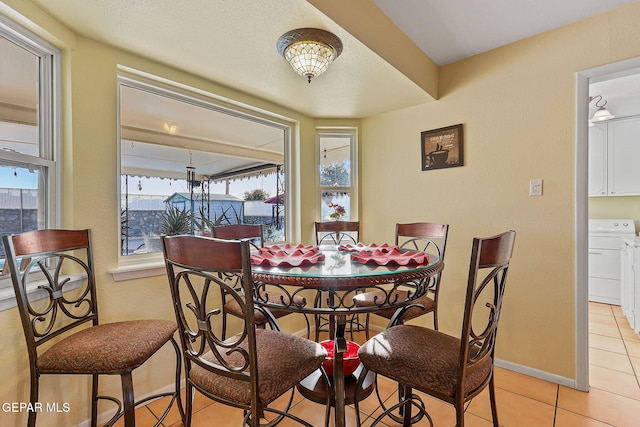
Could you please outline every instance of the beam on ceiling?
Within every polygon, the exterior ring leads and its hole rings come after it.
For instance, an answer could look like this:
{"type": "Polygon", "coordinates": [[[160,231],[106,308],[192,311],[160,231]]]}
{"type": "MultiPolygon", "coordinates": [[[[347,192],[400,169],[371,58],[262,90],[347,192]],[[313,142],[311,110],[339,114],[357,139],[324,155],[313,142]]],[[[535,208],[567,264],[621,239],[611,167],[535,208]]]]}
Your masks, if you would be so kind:
{"type": "Polygon", "coordinates": [[[439,70],[437,65],[403,32],[391,21],[372,0],[307,0],[311,4],[367,46],[430,95],[435,101],[438,97],[438,78],[439,70]]]}

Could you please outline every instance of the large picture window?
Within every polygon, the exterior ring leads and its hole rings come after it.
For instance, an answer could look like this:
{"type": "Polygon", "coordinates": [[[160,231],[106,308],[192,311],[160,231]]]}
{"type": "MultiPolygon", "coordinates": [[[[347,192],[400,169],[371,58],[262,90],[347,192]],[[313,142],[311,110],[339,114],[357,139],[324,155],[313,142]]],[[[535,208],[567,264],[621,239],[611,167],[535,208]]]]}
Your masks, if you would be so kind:
{"type": "Polygon", "coordinates": [[[287,202],[287,148],[290,132],[288,125],[240,107],[224,105],[215,97],[122,73],[120,77],[120,154],[121,236],[120,255],[130,260],[143,259],[161,251],[160,236],[185,233],[211,235],[211,227],[236,223],[263,224],[267,243],[288,239],[287,202]]]}
{"type": "MultiPolygon", "coordinates": [[[[61,54],[57,48],[0,15],[0,105],[0,234],[9,234],[59,226],[58,205],[58,172],[60,132],[60,70],[61,54]]],[[[4,250],[0,244],[0,288],[10,286],[4,263],[5,257],[4,250]]]]}

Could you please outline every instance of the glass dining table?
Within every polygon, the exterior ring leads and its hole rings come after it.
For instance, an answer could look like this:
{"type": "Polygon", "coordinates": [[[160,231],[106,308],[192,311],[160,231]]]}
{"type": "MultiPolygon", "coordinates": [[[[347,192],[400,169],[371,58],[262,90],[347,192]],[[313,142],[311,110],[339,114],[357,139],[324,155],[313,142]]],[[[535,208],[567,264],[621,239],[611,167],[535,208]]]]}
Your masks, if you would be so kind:
{"type": "MultiPolygon", "coordinates": [[[[300,259],[288,263],[285,258],[279,262],[266,262],[251,266],[254,283],[254,303],[271,310],[284,310],[306,314],[328,316],[330,320],[330,336],[334,341],[334,371],[331,384],[334,397],[330,404],[335,407],[335,427],[345,427],[345,405],[351,402],[345,393],[345,384],[343,355],[347,350],[345,331],[348,317],[360,313],[374,313],[379,310],[409,306],[414,301],[425,295],[435,276],[444,268],[444,263],[437,257],[431,254],[417,262],[406,262],[404,257],[389,258],[372,256],[364,259],[355,251],[342,250],[337,246],[321,246],[316,248],[311,262],[300,262],[300,259]],[[379,297],[373,306],[357,307],[353,298],[358,292],[379,291],[379,297]],[[320,306],[315,306],[308,290],[325,292],[327,297],[320,306]],[[277,291],[285,295],[279,301],[269,300],[268,293],[277,291]],[[400,299],[393,291],[400,288],[408,289],[407,298],[400,299]],[[303,296],[305,303],[299,305],[300,298],[293,297],[303,296]]],[[[403,255],[413,255],[403,250],[403,255]]],[[[354,373],[357,375],[363,370],[359,369],[354,373]]]]}

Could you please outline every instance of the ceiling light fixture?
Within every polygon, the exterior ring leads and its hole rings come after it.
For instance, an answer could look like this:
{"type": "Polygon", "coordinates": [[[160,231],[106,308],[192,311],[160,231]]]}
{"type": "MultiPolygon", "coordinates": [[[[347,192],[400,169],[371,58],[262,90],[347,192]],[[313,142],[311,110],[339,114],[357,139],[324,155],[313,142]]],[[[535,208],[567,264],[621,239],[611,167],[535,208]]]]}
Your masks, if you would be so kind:
{"type": "Polygon", "coordinates": [[[163,124],[163,128],[165,131],[166,132],[172,135],[173,135],[176,133],[177,129],[177,125],[173,124],[173,122],[171,121],[165,121],[163,124]]]}
{"type": "Polygon", "coordinates": [[[596,99],[595,105],[597,109],[598,108],[591,119],[592,122],[602,121],[609,120],[616,117],[608,111],[605,107],[607,101],[603,99],[602,95],[597,95],[590,98],[589,103],[596,99]],[[604,103],[600,104],[601,101],[604,101],[604,103]]]}
{"type": "Polygon", "coordinates": [[[335,35],[331,33],[320,29],[310,28],[300,28],[286,32],[278,39],[277,46],[278,51],[289,63],[297,74],[306,78],[310,84],[312,78],[317,77],[326,71],[330,64],[341,54],[343,47],[341,40],[335,35]]]}

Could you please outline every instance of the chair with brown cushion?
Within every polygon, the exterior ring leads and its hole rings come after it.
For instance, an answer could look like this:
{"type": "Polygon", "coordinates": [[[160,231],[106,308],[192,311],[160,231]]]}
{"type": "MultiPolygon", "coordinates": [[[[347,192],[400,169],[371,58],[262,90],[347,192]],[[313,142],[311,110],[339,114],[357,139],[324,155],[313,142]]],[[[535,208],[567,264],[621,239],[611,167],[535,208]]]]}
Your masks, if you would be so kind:
{"type": "Polygon", "coordinates": [[[515,237],[515,231],[509,231],[493,237],[473,239],[461,334],[459,338],[428,328],[412,325],[400,325],[389,328],[367,341],[359,351],[359,357],[365,368],[398,382],[401,389],[399,402],[385,410],[371,425],[375,425],[388,415],[407,426],[411,424],[411,407],[417,407],[419,416],[430,418],[418,396],[412,394],[412,389],[418,390],[455,406],[457,426],[464,427],[464,405],[483,390],[488,384],[494,426],[499,426],[493,374],[495,346],[498,324],[515,237]],[[401,417],[397,416],[396,410],[400,410],[401,417]]]}
{"type": "MultiPolygon", "coordinates": [[[[231,224],[233,225],[216,226],[212,227],[212,231],[213,237],[220,239],[232,240],[249,239],[253,248],[258,249],[264,247],[264,232],[263,225],[259,224],[231,224]]],[[[242,309],[235,299],[229,299],[227,294],[223,292],[221,296],[223,301],[222,316],[222,330],[223,338],[226,337],[227,313],[239,318],[243,317],[242,309]]],[[[290,297],[284,293],[272,290],[266,295],[271,302],[289,305],[290,301],[290,297]]],[[[256,322],[260,327],[264,327],[268,324],[268,320],[261,311],[256,311],[255,316],[256,322]]],[[[271,314],[277,319],[281,318],[292,313],[288,311],[280,310],[272,310],[271,314]]],[[[304,298],[299,296],[293,296],[293,303],[297,306],[304,306],[306,302],[304,298]]],[[[307,338],[310,334],[310,325],[308,319],[305,314],[305,319],[307,327],[307,338]]],[[[236,287],[236,291],[241,291],[241,285],[238,280],[236,287]]]]}
{"type": "MultiPolygon", "coordinates": [[[[6,259],[12,279],[27,345],[30,370],[30,403],[38,402],[40,376],[52,374],[84,374],[92,376],[91,399],[91,426],[97,426],[97,399],[108,399],[118,404],[118,412],[104,426],[110,426],[123,416],[126,427],[135,427],[135,406],[161,396],[172,396],[169,406],[156,425],[160,425],[176,399],[180,413],[184,414],[180,397],[181,357],[179,347],[173,337],[177,327],[175,322],[164,320],[136,320],[99,324],[92,245],[90,230],[40,230],[20,234],[3,236],[6,259]],[[174,390],[135,402],[132,377],[132,371],[141,365],[169,341],[173,344],[177,359],[174,390]],[[97,395],[99,375],[121,375],[123,410],[119,399],[97,395]],[[29,299],[27,292],[36,287],[42,290],[41,300],[29,299]]],[[[28,417],[28,426],[35,427],[37,411],[30,411],[28,417]]]]}
{"type": "MultiPolygon", "coordinates": [[[[420,251],[437,256],[444,260],[449,225],[445,224],[419,222],[417,223],[396,224],[395,244],[405,249],[420,251]]],[[[424,296],[414,302],[409,308],[405,310],[403,316],[396,318],[398,323],[403,323],[427,313],[433,313],[434,329],[438,330],[438,303],[439,291],[442,273],[439,273],[430,284],[428,291],[424,296]]],[[[371,291],[357,295],[354,300],[357,307],[370,307],[383,304],[386,298],[396,298],[400,300],[406,300],[411,289],[398,289],[387,297],[383,290],[371,291]]],[[[376,311],[375,314],[391,320],[396,312],[396,309],[390,308],[376,311]]],[[[366,318],[366,329],[367,339],[369,338],[370,314],[366,318]]]]}
{"type": "MultiPolygon", "coordinates": [[[[324,222],[315,222],[314,225],[317,245],[328,245],[357,244],[359,241],[359,235],[360,225],[359,221],[328,221],[324,222]]],[[[320,315],[314,315],[315,327],[315,340],[318,341],[321,332],[330,332],[330,323],[327,317],[320,315]]],[[[354,332],[364,331],[366,329],[364,324],[360,320],[360,316],[356,314],[349,318],[348,325],[348,331],[352,340],[354,339],[354,332]]],[[[317,307],[323,304],[331,305],[332,295],[327,292],[317,291],[313,305],[317,307]]]]}
{"type": "MultiPolygon", "coordinates": [[[[225,240],[184,235],[163,238],[165,261],[185,360],[186,382],[186,396],[193,396],[194,388],[214,401],[244,409],[245,414],[244,423],[256,427],[267,411],[277,415],[265,425],[274,425],[285,416],[307,426],[311,425],[287,412],[293,398],[293,391],[286,408],[282,410],[268,407],[274,400],[294,388],[296,384],[321,366],[326,353],[322,346],[308,339],[280,332],[274,319],[267,310],[262,313],[270,322],[272,329],[258,329],[255,314],[259,307],[255,306],[251,297],[245,299],[243,295],[253,295],[254,289],[251,273],[249,241],[225,240]],[[235,334],[225,340],[221,334],[221,303],[218,292],[227,293],[241,308],[243,313],[241,325],[235,325],[235,334]],[[236,282],[233,277],[239,275],[244,294],[235,290],[236,282]]],[[[193,406],[192,399],[187,399],[185,427],[190,427],[193,406]]]]}

